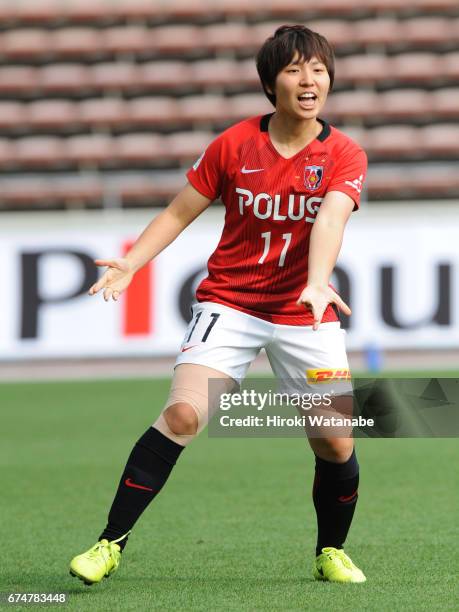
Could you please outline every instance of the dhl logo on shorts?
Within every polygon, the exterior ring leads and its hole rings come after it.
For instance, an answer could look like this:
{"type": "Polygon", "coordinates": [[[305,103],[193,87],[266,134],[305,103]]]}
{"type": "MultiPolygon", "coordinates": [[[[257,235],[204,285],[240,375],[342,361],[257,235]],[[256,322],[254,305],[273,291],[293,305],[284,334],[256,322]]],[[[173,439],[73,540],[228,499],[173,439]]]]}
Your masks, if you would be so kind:
{"type": "Polygon", "coordinates": [[[351,381],[351,374],[349,369],[309,369],[306,371],[307,379],[308,383],[325,383],[337,381],[351,381]]]}

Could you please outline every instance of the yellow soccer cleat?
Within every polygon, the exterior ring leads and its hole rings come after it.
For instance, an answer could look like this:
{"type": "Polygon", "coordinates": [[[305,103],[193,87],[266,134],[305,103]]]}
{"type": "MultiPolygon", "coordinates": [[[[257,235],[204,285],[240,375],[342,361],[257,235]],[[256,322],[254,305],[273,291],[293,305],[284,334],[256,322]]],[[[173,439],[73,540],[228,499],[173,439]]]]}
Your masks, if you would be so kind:
{"type": "Polygon", "coordinates": [[[117,543],[129,534],[126,534],[116,540],[110,541],[103,539],[97,543],[87,551],[73,558],[70,564],[70,574],[82,580],[86,585],[90,585],[100,582],[104,577],[108,577],[118,569],[121,557],[121,548],[117,543]]]}
{"type": "Polygon", "coordinates": [[[342,549],[338,549],[331,547],[322,548],[322,553],[316,557],[313,567],[313,575],[316,580],[344,583],[362,583],[366,581],[366,577],[360,569],[356,567],[350,558],[346,555],[342,549]]]}

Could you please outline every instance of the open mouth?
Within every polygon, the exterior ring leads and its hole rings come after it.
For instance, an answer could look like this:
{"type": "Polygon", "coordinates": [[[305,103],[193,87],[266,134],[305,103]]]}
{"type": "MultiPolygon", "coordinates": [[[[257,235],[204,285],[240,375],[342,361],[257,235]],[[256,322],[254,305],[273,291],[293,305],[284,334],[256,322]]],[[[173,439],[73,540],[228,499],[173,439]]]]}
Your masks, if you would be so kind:
{"type": "Polygon", "coordinates": [[[317,95],[311,92],[312,93],[307,93],[303,94],[300,96],[298,96],[298,100],[303,108],[311,108],[314,106],[317,99],[317,95]]]}

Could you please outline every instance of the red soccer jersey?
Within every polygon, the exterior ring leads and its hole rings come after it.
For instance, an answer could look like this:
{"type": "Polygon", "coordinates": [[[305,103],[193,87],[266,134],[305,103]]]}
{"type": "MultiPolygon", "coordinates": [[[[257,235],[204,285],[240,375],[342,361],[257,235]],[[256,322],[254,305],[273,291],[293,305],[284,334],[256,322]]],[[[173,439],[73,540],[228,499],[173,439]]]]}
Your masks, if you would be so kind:
{"type": "MultiPolygon", "coordinates": [[[[213,200],[221,197],[226,209],[225,222],[220,242],[208,262],[208,276],[200,284],[196,293],[198,301],[218,302],[271,322],[290,325],[312,325],[313,317],[311,312],[296,302],[307,283],[308,259],[310,233],[322,200],[328,191],[335,190],[348,194],[355,202],[354,210],[358,208],[361,190],[366,171],[367,161],[364,151],[346,135],[322,121],[323,128],[318,137],[290,159],[283,158],[272,145],[268,132],[268,124],[272,115],[264,115],[243,121],[226,130],[211,143],[203,155],[187,173],[187,177],[192,186],[202,194],[213,200]]],[[[336,321],[338,316],[330,305],[324,313],[323,322],[336,321]]]]}

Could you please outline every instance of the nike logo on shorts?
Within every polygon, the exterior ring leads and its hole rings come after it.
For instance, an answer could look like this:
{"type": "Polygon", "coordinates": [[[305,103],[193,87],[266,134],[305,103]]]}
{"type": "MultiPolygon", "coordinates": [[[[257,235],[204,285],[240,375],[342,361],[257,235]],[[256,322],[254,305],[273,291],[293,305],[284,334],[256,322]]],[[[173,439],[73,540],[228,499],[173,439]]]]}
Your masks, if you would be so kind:
{"type": "Polygon", "coordinates": [[[180,350],[182,351],[180,352],[185,352],[193,348],[198,345],[190,345],[192,346],[184,347],[180,350]]]}

